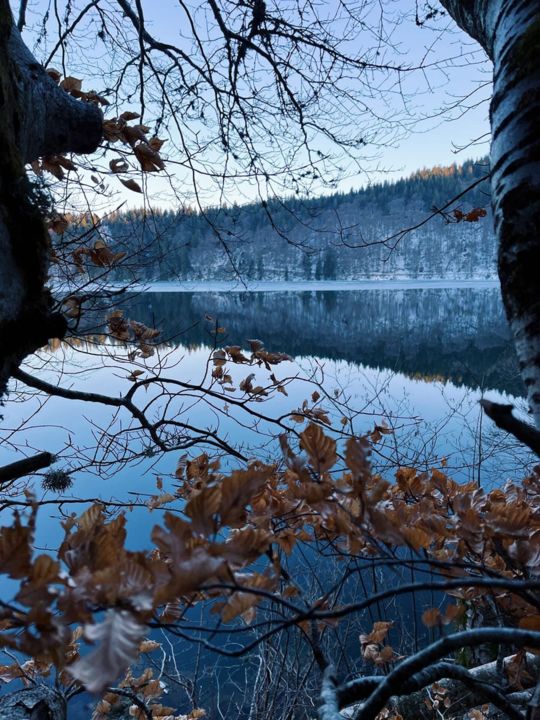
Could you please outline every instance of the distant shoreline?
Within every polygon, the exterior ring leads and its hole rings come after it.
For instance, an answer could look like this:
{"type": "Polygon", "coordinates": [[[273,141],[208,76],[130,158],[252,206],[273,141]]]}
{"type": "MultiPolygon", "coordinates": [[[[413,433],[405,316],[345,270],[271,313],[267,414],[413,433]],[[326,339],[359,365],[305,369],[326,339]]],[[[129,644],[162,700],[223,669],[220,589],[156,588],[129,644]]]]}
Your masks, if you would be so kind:
{"type": "MultiPolygon", "coordinates": [[[[121,289],[125,287],[127,291],[140,292],[210,293],[215,292],[287,292],[375,290],[453,289],[466,288],[486,289],[498,287],[499,283],[498,279],[469,279],[465,280],[457,279],[399,279],[393,280],[383,279],[372,280],[330,281],[251,281],[244,284],[238,281],[160,281],[134,284],[116,283],[110,283],[106,285],[106,289],[121,289]]],[[[86,285],[84,290],[103,290],[103,286],[86,285]]],[[[59,284],[53,286],[53,290],[61,290],[70,291],[68,287],[59,284]]]]}

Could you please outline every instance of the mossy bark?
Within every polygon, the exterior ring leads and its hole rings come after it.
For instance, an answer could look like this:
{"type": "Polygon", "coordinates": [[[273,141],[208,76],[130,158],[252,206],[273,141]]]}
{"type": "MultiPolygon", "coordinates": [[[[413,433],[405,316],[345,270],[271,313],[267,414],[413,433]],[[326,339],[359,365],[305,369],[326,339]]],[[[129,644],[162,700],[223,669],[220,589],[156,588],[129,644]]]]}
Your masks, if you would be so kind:
{"type": "Polygon", "coordinates": [[[0,0],[0,284],[0,397],[13,370],[25,356],[46,343],[49,338],[63,335],[65,324],[61,317],[51,314],[51,298],[45,287],[49,250],[49,238],[41,211],[25,173],[25,164],[43,155],[67,152],[89,152],[96,148],[102,135],[102,118],[100,110],[95,106],[77,101],[56,85],[27,49],[14,25],[8,0],[0,0]]]}
{"type": "MultiPolygon", "coordinates": [[[[0,400],[11,374],[25,356],[46,343],[49,338],[62,335],[65,324],[62,317],[51,313],[52,302],[45,285],[49,253],[49,237],[39,205],[34,198],[31,184],[26,176],[24,164],[41,156],[69,151],[88,152],[96,148],[102,136],[102,115],[97,107],[74,100],[52,81],[31,55],[14,26],[8,0],[0,0],[0,400]]],[[[39,685],[2,696],[0,700],[0,720],[64,720],[67,716],[65,698],[51,688],[39,685]]]]}

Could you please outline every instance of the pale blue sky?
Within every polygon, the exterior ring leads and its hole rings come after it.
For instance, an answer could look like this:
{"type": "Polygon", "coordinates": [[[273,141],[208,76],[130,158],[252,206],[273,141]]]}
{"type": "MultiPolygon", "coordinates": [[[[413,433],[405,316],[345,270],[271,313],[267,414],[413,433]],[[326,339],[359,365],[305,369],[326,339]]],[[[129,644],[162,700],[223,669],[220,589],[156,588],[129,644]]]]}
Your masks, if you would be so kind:
{"type": "MultiPolygon", "coordinates": [[[[449,17],[439,17],[418,28],[414,17],[415,0],[383,0],[382,4],[389,19],[384,30],[395,49],[384,57],[386,63],[416,65],[424,58],[428,68],[424,71],[404,75],[399,85],[395,82],[383,86],[384,92],[369,99],[371,109],[385,118],[383,125],[392,117],[399,118],[398,131],[382,132],[380,144],[368,144],[362,174],[345,167],[344,177],[338,184],[339,189],[359,188],[369,182],[400,177],[420,168],[461,161],[471,157],[479,157],[487,153],[488,107],[490,69],[477,45],[459,31],[449,17]],[[481,137],[485,143],[471,145],[472,141],[481,137]]],[[[103,89],[107,82],[106,71],[115,61],[114,55],[95,48],[89,33],[88,39],[79,34],[77,47],[69,48],[64,59],[67,72],[84,78],[86,88],[103,89]],[[85,57],[81,60],[81,45],[85,57]]],[[[147,26],[155,38],[189,48],[188,39],[182,38],[185,21],[180,12],[178,0],[142,0],[147,26]]],[[[38,59],[43,59],[53,47],[57,33],[53,0],[29,0],[28,23],[35,31],[30,44],[34,43],[36,25],[46,8],[51,8],[47,34],[35,49],[38,59]]],[[[250,183],[230,187],[226,197],[222,198],[202,181],[201,202],[208,203],[224,200],[242,202],[258,196],[250,183]]],[[[173,201],[166,182],[154,175],[147,179],[151,203],[165,205],[173,201]]],[[[175,183],[181,188],[180,195],[188,203],[190,176],[171,162],[167,168],[176,176],[175,183]]],[[[113,204],[125,197],[130,205],[141,205],[141,196],[119,189],[113,204]]],[[[363,48],[362,43],[372,41],[369,28],[366,35],[351,39],[347,49],[352,52],[363,48]]],[[[318,3],[322,15],[335,12],[336,0],[318,3]]],[[[373,14],[366,14],[376,26],[379,3],[372,2],[373,14]]],[[[60,19],[65,11],[66,0],[56,0],[60,19]]],[[[72,3],[72,17],[84,3],[77,0],[72,3]]],[[[325,153],[329,147],[325,140],[319,139],[319,147],[325,153]]],[[[197,23],[205,21],[204,15],[198,10],[195,15],[197,23]]],[[[138,110],[136,95],[128,108],[138,110]]],[[[51,64],[59,68],[61,60],[57,55],[51,64]]],[[[115,192],[119,183],[113,178],[109,181],[115,192]]],[[[114,0],[103,0],[103,6],[114,5],[114,0]]],[[[191,3],[195,8],[202,3],[191,3]]],[[[351,77],[351,88],[356,80],[351,77]]]]}

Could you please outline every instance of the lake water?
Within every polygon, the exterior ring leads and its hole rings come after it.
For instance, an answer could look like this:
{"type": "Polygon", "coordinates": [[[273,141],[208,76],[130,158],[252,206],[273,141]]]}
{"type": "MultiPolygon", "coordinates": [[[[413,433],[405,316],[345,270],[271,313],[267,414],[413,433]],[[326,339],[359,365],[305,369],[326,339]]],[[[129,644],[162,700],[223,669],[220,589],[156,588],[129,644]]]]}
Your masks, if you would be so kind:
{"type": "MultiPolygon", "coordinates": [[[[121,301],[125,316],[160,329],[162,344],[150,358],[129,359],[130,347],[95,337],[107,309],[105,301],[96,298],[91,315],[85,319],[89,342],[77,345],[69,342],[44,350],[25,364],[25,370],[55,385],[118,397],[132,387],[131,372],[141,370],[138,379],[159,375],[172,381],[137,390],[133,400],[153,421],[163,417],[162,437],[169,445],[182,444],[186,432],[178,423],[191,425],[202,435],[223,439],[247,458],[273,459],[277,453],[276,435],[286,426],[298,431],[305,427],[290,416],[296,410],[315,407],[325,411],[332,426],[356,433],[370,432],[378,424],[393,430],[375,445],[373,458],[377,469],[391,479],[398,465],[424,468],[445,466],[450,475],[462,481],[474,479],[487,488],[521,476],[535,460],[480,414],[478,401],[482,396],[524,407],[517,364],[497,288],[487,287],[391,287],[354,290],[147,292],[133,293],[121,301]],[[250,354],[248,339],[261,339],[269,351],[285,353],[292,358],[271,368],[286,391],[246,402],[239,383],[254,372],[253,385],[268,385],[268,370],[226,363],[234,391],[225,390],[212,379],[214,349],[237,344],[250,354]],[[197,386],[211,389],[215,396],[201,399],[197,386]],[[322,398],[313,402],[312,394],[316,389],[322,398]],[[280,418],[280,427],[270,420],[280,418]]],[[[124,410],[56,397],[49,398],[15,383],[4,410],[0,463],[20,458],[19,452],[52,451],[58,455],[57,467],[71,471],[75,486],[64,494],[59,508],[57,495],[37,489],[44,504],[40,512],[37,541],[40,548],[54,548],[60,540],[59,514],[82,510],[81,500],[131,501],[135,506],[129,516],[129,547],[147,547],[152,526],[160,520],[159,510],[149,513],[143,505],[156,490],[156,476],[164,478],[165,489],[172,486],[172,476],[180,458],[199,454],[203,446],[156,454],[149,439],[124,410]]],[[[222,454],[217,446],[205,444],[208,454],[222,454]]],[[[239,462],[223,457],[224,465],[239,462]]]]}
{"type": "MultiPolygon", "coordinates": [[[[485,484],[499,483],[521,471],[530,458],[516,448],[514,442],[481,417],[477,400],[482,396],[523,406],[521,380],[497,288],[483,287],[367,289],[350,291],[254,292],[140,292],[121,300],[125,316],[159,329],[163,343],[152,357],[129,362],[128,349],[117,343],[95,341],[81,348],[65,343],[54,350],[44,350],[26,364],[26,370],[56,385],[117,396],[130,390],[132,370],[142,371],[139,380],[156,374],[215,390],[231,400],[205,399],[199,402],[196,391],[172,387],[160,388],[160,392],[141,388],[133,399],[154,420],[161,416],[198,427],[204,435],[209,429],[247,457],[273,458],[277,450],[272,438],[282,429],[255,419],[233,405],[246,399],[238,384],[252,371],[257,375],[254,384],[268,385],[268,371],[227,363],[236,391],[225,391],[211,379],[213,349],[237,344],[249,355],[248,339],[260,338],[269,351],[286,353],[293,359],[272,367],[276,379],[284,381],[287,394],[275,393],[262,402],[250,401],[246,407],[271,418],[282,417],[311,402],[316,382],[328,393],[317,404],[338,428],[347,419],[346,429],[358,433],[371,431],[375,424],[385,424],[395,431],[376,446],[375,463],[390,476],[397,465],[437,466],[443,458],[450,472],[460,480],[478,479],[485,484]]],[[[56,452],[59,466],[72,471],[77,493],[90,497],[154,491],[148,487],[156,474],[170,475],[184,451],[153,455],[149,438],[134,431],[127,413],[100,405],[44,396],[19,385],[22,394],[12,393],[5,408],[1,460],[13,459],[16,446],[56,452]],[[138,455],[135,469],[122,462],[131,453],[138,455]],[[89,467],[98,460],[101,467],[89,467]]],[[[108,310],[100,299],[86,331],[93,334],[108,310]]],[[[175,427],[164,425],[165,441],[174,445],[175,427]]],[[[303,427],[287,418],[285,424],[299,431],[303,427]]],[[[210,454],[219,452],[215,446],[205,447],[210,454]]],[[[187,454],[199,454],[196,447],[187,454]]]]}

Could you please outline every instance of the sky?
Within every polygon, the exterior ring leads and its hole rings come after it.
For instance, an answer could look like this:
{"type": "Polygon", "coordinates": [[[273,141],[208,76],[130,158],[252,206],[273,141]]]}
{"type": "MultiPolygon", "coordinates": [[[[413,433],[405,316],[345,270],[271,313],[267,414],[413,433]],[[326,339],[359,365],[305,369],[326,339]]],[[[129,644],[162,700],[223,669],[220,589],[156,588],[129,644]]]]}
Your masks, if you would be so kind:
{"type": "MultiPolygon", "coordinates": [[[[362,4],[366,29],[346,39],[344,50],[350,55],[374,47],[373,34],[384,35],[384,43],[378,45],[376,61],[411,67],[424,63],[424,69],[381,79],[375,74],[367,79],[371,87],[359,85],[353,71],[342,81],[341,90],[357,94],[355,106],[336,96],[336,103],[326,102],[331,113],[338,112],[342,103],[342,118],[354,131],[355,113],[364,100],[371,113],[368,118],[358,115],[358,125],[367,124],[367,142],[359,168],[342,156],[333,186],[325,188],[314,181],[309,189],[312,195],[360,188],[371,182],[397,179],[422,168],[459,162],[488,154],[488,110],[490,67],[477,45],[460,31],[449,17],[442,14],[427,20],[420,0],[418,14],[421,25],[416,22],[414,0],[383,0],[385,19],[382,32],[378,29],[380,4],[374,0],[351,0],[350,5],[358,10],[362,4]]],[[[100,91],[110,85],[115,71],[127,56],[137,52],[137,36],[119,29],[113,43],[94,42],[99,23],[94,21],[89,25],[81,26],[73,39],[49,64],[83,79],[85,88],[100,91]]],[[[194,203],[192,169],[182,160],[182,145],[173,122],[165,132],[162,127],[159,134],[168,140],[163,152],[172,180],[154,175],[141,178],[149,194],[148,202],[163,207],[194,203]]],[[[153,36],[163,42],[175,44],[189,54],[192,50],[192,30],[178,0],[142,0],[146,25],[153,36]]],[[[41,61],[55,45],[66,9],[66,0],[29,0],[27,42],[41,61]],[[47,35],[39,34],[41,18],[48,9],[47,35]]],[[[270,191],[249,181],[230,182],[224,195],[206,181],[203,172],[198,177],[199,202],[204,205],[256,200],[270,191]]],[[[141,196],[124,189],[109,173],[105,162],[95,165],[112,194],[108,202],[113,205],[124,202],[132,206],[141,206],[141,196]]],[[[346,36],[347,26],[335,0],[318,4],[321,19],[333,18],[332,27],[336,34],[346,36]]],[[[207,139],[204,154],[199,150],[202,171],[220,169],[223,160],[215,142],[207,139]]],[[[203,3],[193,2],[195,31],[203,37],[216,37],[207,17],[202,11],[203,3]]],[[[188,142],[198,142],[204,131],[195,122],[181,117],[188,142]]],[[[123,95],[121,109],[137,110],[140,106],[138,92],[123,95]]],[[[325,155],[331,151],[329,140],[320,134],[312,140],[317,150],[325,155]]],[[[146,117],[151,125],[157,114],[152,108],[152,98],[160,99],[155,89],[149,93],[146,117]]],[[[289,130],[286,125],[279,128],[277,142],[285,147],[289,130]]],[[[257,133],[261,155],[266,151],[264,129],[258,128],[257,133]]],[[[255,78],[256,67],[245,60],[246,73],[253,67],[254,82],[266,83],[265,75],[255,78]]],[[[72,19],[85,3],[76,0],[70,3],[72,19]]],[[[288,194],[292,189],[278,183],[272,189],[279,194],[288,194]]],[[[115,0],[100,0],[105,9],[115,6],[115,0]]],[[[306,158],[298,153],[294,159],[300,166],[306,158]]],[[[279,7],[287,9],[288,4],[280,0],[279,7]]],[[[185,104],[179,106],[183,116],[185,104]]]]}

